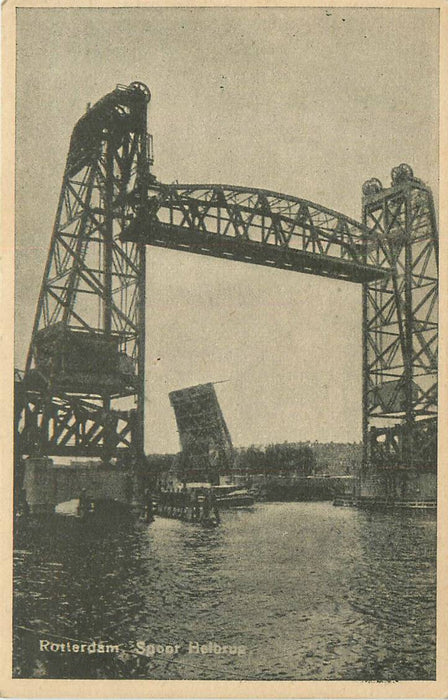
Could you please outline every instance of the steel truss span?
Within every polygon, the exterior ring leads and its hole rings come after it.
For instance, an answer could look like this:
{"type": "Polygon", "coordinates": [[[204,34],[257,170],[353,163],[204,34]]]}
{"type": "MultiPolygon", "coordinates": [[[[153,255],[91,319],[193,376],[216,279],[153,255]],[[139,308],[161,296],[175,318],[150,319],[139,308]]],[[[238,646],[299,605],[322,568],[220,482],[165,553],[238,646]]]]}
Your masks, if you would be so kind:
{"type": "Polygon", "coordinates": [[[123,233],[122,240],[142,243],[276,268],[318,275],[360,283],[384,278],[390,274],[388,263],[376,264],[366,259],[367,229],[361,224],[339,213],[303,199],[266,190],[214,184],[194,185],[168,185],[154,183],[149,188],[147,205],[123,233]]]}

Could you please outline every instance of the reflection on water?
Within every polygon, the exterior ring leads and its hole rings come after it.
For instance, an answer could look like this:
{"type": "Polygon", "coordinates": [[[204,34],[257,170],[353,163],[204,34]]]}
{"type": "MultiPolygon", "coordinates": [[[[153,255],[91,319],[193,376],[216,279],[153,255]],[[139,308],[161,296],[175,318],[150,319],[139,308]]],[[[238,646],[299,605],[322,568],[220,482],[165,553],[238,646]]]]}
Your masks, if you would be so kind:
{"type": "Polygon", "coordinates": [[[175,520],[159,518],[152,524],[113,522],[91,526],[72,518],[55,517],[51,523],[24,526],[16,538],[15,569],[15,673],[16,677],[79,678],[229,679],[370,679],[435,679],[435,585],[436,521],[410,515],[367,513],[353,509],[334,507],[326,503],[259,504],[251,509],[224,513],[221,526],[212,530],[175,520]],[[120,653],[101,654],[49,652],[39,650],[39,639],[56,642],[97,641],[120,645],[120,653]],[[188,653],[189,642],[246,647],[243,655],[188,653]],[[136,653],[136,641],[166,645],[179,644],[178,653],[149,656],[136,653]]]}

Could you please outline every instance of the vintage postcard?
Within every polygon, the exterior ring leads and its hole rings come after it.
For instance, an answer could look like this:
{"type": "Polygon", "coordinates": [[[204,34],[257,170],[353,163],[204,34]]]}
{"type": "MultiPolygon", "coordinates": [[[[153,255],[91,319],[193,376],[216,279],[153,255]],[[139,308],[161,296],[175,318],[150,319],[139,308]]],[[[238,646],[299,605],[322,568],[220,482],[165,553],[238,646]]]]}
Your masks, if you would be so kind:
{"type": "Polygon", "coordinates": [[[446,331],[439,297],[446,300],[446,199],[446,125],[445,92],[447,5],[435,2],[306,4],[83,2],[10,0],[3,5],[4,219],[2,246],[3,426],[4,636],[0,693],[6,697],[444,697],[448,694],[446,627],[446,433],[439,415],[446,399],[446,331]]]}

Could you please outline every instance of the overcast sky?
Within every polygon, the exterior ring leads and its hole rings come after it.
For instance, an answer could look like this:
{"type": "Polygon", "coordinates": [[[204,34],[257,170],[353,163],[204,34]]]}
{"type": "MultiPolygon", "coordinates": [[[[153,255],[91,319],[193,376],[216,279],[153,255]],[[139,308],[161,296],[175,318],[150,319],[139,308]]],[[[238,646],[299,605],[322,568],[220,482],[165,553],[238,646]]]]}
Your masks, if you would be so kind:
{"type": "MultiPolygon", "coordinates": [[[[165,182],[215,182],[265,188],[306,198],[360,219],[362,182],[375,175],[387,185],[392,167],[404,161],[412,164],[415,174],[437,191],[438,49],[438,11],[395,9],[256,8],[23,9],[18,9],[16,232],[16,365],[23,367],[52,227],[71,131],[86,107],[120,84],[140,80],[150,86],[149,129],[154,137],[156,177],[165,182]]],[[[177,451],[176,424],[168,400],[168,391],[197,383],[230,379],[216,390],[235,445],[291,440],[361,440],[361,291],[358,285],[149,247],[148,260],[146,450],[177,451]]]]}

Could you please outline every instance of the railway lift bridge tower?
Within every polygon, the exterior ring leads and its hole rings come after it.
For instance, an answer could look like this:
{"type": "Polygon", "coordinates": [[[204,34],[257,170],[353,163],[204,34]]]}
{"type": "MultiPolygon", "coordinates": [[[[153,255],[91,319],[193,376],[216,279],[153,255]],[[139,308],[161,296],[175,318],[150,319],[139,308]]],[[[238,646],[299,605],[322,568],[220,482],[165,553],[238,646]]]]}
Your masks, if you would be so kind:
{"type": "Polygon", "coordinates": [[[407,496],[434,488],[437,456],[437,350],[438,240],[432,192],[404,164],[393,169],[391,187],[384,188],[376,178],[363,185],[363,223],[304,199],[265,190],[215,184],[163,185],[153,175],[152,139],[147,130],[148,87],[139,82],[117,87],[86,111],[73,129],[24,375],[16,376],[16,455],[100,457],[106,462],[113,457],[137,460],[143,455],[145,352],[145,248],[150,245],[336,279],[362,285],[363,361],[363,498],[407,496]]]}

